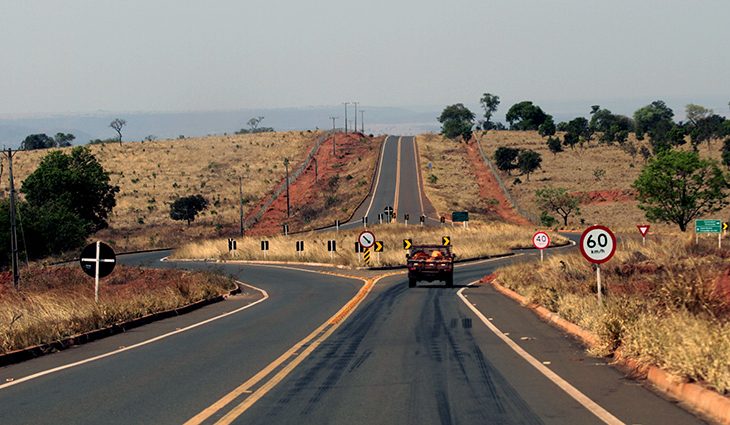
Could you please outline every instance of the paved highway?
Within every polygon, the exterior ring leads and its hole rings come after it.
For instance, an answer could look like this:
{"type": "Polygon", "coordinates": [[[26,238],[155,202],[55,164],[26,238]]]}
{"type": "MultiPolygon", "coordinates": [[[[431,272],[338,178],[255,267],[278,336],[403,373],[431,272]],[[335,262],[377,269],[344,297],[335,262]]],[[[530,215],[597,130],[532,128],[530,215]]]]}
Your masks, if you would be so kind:
{"type": "Polygon", "coordinates": [[[394,219],[401,223],[405,222],[405,214],[409,214],[409,224],[418,224],[420,215],[427,216],[426,224],[438,224],[439,221],[435,210],[423,192],[422,181],[418,165],[417,145],[414,136],[388,136],[384,141],[373,188],[373,192],[365,201],[355,213],[351,221],[342,225],[343,229],[362,226],[362,217],[368,217],[368,224],[374,224],[379,222],[379,214],[383,214],[386,207],[394,208],[394,219]]]}
{"type": "MultiPolygon", "coordinates": [[[[317,273],[306,267],[160,262],[164,252],[119,257],[125,264],[219,270],[258,288],[248,287],[244,295],[122,334],[16,365],[0,369],[0,424],[189,424],[212,423],[262,424],[619,424],[694,424],[703,422],[607,365],[606,359],[589,357],[573,340],[487,286],[466,286],[511,261],[535,261],[534,254],[522,252],[512,258],[459,265],[455,273],[455,289],[432,284],[409,289],[404,273],[369,281],[317,273]]],[[[388,137],[384,144],[374,196],[365,203],[363,214],[375,219],[385,206],[396,207],[401,222],[404,212],[416,217],[430,205],[419,190],[413,138],[388,137]]],[[[379,272],[352,272],[369,279],[379,272]]]]}

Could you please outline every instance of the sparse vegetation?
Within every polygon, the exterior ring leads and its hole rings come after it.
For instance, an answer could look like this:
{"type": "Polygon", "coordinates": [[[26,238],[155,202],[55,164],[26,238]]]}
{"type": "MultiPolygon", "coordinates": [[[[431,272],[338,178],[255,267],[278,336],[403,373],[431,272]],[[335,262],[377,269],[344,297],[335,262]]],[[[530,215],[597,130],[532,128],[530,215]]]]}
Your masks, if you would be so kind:
{"type": "Polygon", "coordinates": [[[601,269],[606,292],[602,308],[596,300],[595,274],[588,263],[577,252],[551,256],[542,264],[523,264],[506,267],[498,272],[501,283],[599,336],[601,342],[590,350],[596,355],[607,355],[619,351],[646,364],[654,364],[681,377],[709,385],[722,393],[730,391],[730,365],[725,359],[730,346],[730,298],[727,263],[728,252],[704,244],[694,245],[694,240],[669,238],[656,242],[652,241],[645,246],[633,241],[622,242],[615,257],[601,269]]]}
{"type": "Polygon", "coordinates": [[[234,284],[229,278],[209,273],[194,273],[175,270],[148,270],[118,266],[112,275],[102,281],[99,304],[94,303],[94,289],[89,277],[77,267],[32,268],[24,270],[22,291],[12,290],[12,277],[8,272],[0,275],[0,353],[51,342],[68,337],[144,316],[148,314],[172,309],[217,296],[235,288],[234,284]]]}

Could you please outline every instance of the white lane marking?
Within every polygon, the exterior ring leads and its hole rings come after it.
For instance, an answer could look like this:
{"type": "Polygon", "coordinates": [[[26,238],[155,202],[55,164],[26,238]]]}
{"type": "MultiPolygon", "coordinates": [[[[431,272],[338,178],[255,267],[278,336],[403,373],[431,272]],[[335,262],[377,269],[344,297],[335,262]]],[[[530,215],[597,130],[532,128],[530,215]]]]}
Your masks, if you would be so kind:
{"type": "MultiPolygon", "coordinates": [[[[457,293],[466,306],[470,308],[479,319],[497,336],[521,357],[566,393],[606,424],[617,425],[623,425],[624,423],[593,401],[554,372],[541,363],[502,332],[493,324],[475,307],[469,303],[463,293],[466,287],[459,290],[457,293]]],[[[473,281],[466,286],[471,286],[479,281],[473,281]]]]}
{"type": "Polygon", "coordinates": [[[383,163],[383,159],[386,146],[385,146],[389,140],[393,136],[387,136],[384,142],[381,150],[381,154],[380,161],[378,165],[378,173],[376,178],[376,182],[374,188],[368,208],[367,208],[365,216],[369,216],[370,211],[372,207],[379,185],[380,178],[382,171],[383,163]]]}
{"type": "Polygon", "coordinates": [[[486,259],[473,262],[462,263],[460,264],[458,263],[453,266],[456,268],[461,268],[479,265],[484,263],[491,262],[508,259],[516,258],[525,255],[524,253],[519,253],[509,256],[499,257],[486,259]]]}
{"type": "Polygon", "coordinates": [[[237,313],[254,306],[268,299],[269,297],[268,293],[264,290],[242,282],[237,282],[263,293],[263,298],[252,303],[234,310],[176,330],[123,348],[75,362],[64,365],[43,371],[0,385],[0,390],[25,382],[57,372],[109,357],[156,342],[174,335],[185,332],[220,319],[237,313]]]}

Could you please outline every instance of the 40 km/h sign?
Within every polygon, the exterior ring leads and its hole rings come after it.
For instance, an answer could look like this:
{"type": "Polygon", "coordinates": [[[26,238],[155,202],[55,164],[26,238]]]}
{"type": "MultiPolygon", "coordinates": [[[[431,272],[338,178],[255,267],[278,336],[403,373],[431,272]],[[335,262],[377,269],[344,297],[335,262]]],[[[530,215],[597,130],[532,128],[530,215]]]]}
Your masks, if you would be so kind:
{"type": "Polygon", "coordinates": [[[598,226],[592,226],[585,230],[580,239],[580,249],[583,256],[590,262],[596,264],[601,264],[606,262],[612,258],[615,253],[616,247],[616,240],[615,236],[610,229],[604,226],[596,225],[598,226]]]}
{"type": "Polygon", "coordinates": [[[550,238],[547,233],[540,231],[534,234],[532,240],[533,244],[540,252],[540,257],[541,263],[544,259],[544,249],[550,245],[550,238]]]}

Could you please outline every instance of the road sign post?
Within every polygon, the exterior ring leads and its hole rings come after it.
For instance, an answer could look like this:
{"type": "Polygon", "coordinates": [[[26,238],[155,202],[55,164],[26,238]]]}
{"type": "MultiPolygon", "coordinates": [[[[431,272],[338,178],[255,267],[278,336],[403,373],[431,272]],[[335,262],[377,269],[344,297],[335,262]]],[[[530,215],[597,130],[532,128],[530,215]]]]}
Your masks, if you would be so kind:
{"type": "Polygon", "coordinates": [[[534,234],[532,240],[533,244],[540,252],[540,261],[543,262],[544,260],[544,251],[550,244],[550,237],[546,232],[540,231],[534,234]]]}
{"type": "Polygon", "coordinates": [[[698,242],[700,232],[701,233],[718,233],[718,247],[721,248],[721,240],[723,228],[723,224],[721,220],[715,219],[697,219],[695,223],[696,245],[698,242]]]}
{"type": "Polygon", "coordinates": [[[637,227],[641,234],[643,239],[642,244],[645,245],[646,240],[646,236],[650,227],[650,225],[646,224],[644,225],[637,225],[637,227]]]}
{"type": "Polygon", "coordinates": [[[81,253],[80,263],[82,270],[90,276],[95,278],[95,302],[98,303],[99,289],[99,279],[108,276],[113,270],[116,264],[116,256],[112,248],[106,244],[98,241],[95,243],[87,245],[81,253]]]}
{"type": "Polygon", "coordinates": [[[597,287],[598,303],[602,305],[602,286],[600,270],[600,264],[607,262],[612,258],[616,250],[616,240],[615,236],[609,228],[604,226],[597,225],[589,227],[582,233],[579,245],[582,255],[590,262],[596,265],[597,287]]]}

